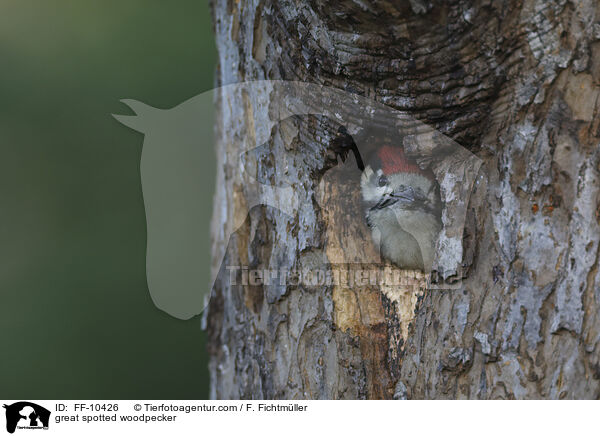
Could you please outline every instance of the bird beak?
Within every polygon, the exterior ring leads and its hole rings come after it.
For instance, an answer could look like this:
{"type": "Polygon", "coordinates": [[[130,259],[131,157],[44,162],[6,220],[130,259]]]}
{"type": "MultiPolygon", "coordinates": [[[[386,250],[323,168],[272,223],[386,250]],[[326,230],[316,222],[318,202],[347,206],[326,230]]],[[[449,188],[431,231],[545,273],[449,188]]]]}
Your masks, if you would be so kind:
{"type": "Polygon", "coordinates": [[[390,206],[394,204],[399,203],[406,206],[411,206],[417,201],[418,193],[416,193],[412,187],[408,186],[404,186],[390,193],[389,193],[382,198],[376,205],[371,208],[371,210],[380,209],[390,206]]]}
{"type": "Polygon", "coordinates": [[[414,209],[420,209],[433,214],[435,211],[429,199],[419,191],[415,190],[412,186],[403,186],[393,192],[390,196],[393,201],[402,204],[405,208],[414,209]]]}
{"type": "Polygon", "coordinates": [[[394,204],[398,202],[398,200],[392,197],[394,196],[390,195],[385,197],[372,207],[369,209],[374,210],[381,209],[389,206],[394,204]]]}
{"type": "Polygon", "coordinates": [[[391,197],[402,203],[407,204],[411,204],[418,200],[422,200],[421,196],[419,196],[411,186],[405,186],[396,190],[390,194],[391,197]]]}

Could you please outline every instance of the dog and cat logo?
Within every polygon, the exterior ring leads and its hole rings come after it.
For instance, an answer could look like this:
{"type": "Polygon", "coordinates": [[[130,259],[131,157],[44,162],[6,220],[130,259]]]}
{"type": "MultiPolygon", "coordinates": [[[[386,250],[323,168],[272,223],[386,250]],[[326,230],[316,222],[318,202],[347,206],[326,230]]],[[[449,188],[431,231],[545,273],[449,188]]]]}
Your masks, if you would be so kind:
{"type": "Polygon", "coordinates": [[[6,409],[6,429],[10,434],[14,433],[16,429],[29,429],[33,430],[38,429],[48,429],[51,412],[45,408],[32,402],[22,401],[11,404],[2,406],[6,409]]]}

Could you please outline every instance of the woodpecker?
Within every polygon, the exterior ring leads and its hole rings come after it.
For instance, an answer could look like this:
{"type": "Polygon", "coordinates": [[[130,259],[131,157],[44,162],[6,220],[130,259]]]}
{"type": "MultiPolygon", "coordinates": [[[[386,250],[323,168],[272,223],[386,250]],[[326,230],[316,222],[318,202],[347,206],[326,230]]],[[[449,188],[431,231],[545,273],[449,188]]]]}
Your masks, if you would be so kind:
{"type": "Polygon", "coordinates": [[[437,236],[441,228],[440,214],[441,210],[441,203],[438,186],[432,174],[424,171],[414,162],[406,157],[402,148],[389,145],[383,145],[377,149],[374,157],[364,169],[361,178],[361,193],[366,212],[367,223],[371,230],[373,240],[380,250],[381,255],[403,269],[414,269],[430,273],[433,261],[437,236]]]}

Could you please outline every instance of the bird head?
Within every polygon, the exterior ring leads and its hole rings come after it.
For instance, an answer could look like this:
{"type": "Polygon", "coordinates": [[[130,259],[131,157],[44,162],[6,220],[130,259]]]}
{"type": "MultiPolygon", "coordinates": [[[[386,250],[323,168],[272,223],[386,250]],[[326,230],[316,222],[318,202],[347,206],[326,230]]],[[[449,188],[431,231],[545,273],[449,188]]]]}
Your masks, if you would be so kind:
{"type": "Polygon", "coordinates": [[[423,170],[413,161],[407,158],[402,148],[389,145],[384,145],[378,149],[374,157],[364,170],[361,179],[362,198],[368,210],[376,210],[391,207],[409,210],[419,210],[438,215],[440,207],[439,194],[435,180],[432,174],[423,170]]]}

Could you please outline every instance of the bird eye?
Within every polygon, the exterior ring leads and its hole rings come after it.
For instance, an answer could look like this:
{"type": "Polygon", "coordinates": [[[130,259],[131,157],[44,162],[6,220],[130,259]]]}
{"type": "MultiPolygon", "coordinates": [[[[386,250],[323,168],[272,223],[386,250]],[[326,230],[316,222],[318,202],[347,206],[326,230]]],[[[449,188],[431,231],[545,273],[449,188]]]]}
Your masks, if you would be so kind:
{"type": "Polygon", "coordinates": [[[385,175],[381,175],[379,178],[378,183],[379,187],[382,187],[388,184],[388,180],[386,176],[385,175]]]}

